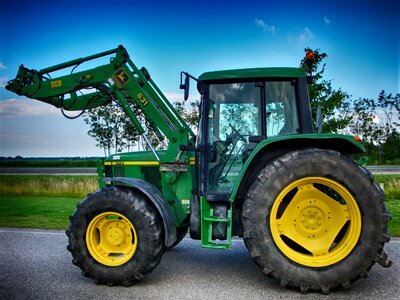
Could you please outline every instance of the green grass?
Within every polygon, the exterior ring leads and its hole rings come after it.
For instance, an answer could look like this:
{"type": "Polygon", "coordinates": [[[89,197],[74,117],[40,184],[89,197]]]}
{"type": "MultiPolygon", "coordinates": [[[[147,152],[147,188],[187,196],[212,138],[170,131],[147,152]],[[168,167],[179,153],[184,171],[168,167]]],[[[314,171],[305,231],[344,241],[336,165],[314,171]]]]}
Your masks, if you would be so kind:
{"type": "Polygon", "coordinates": [[[383,184],[384,191],[386,196],[386,199],[390,200],[391,199],[400,199],[400,175],[396,174],[392,174],[394,175],[374,175],[375,179],[379,184],[383,184]]]}
{"type": "Polygon", "coordinates": [[[400,237],[400,199],[398,200],[394,200],[388,201],[386,202],[388,209],[391,214],[391,220],[389,223],[389,231],[392,237],[400,237]]]}
{"type": "Polygon", "coordinates": [[[84,197],[89,193],[98,189],[97,176],[71,175],[73,176],[61,175],[0,175],[0,196],[23,196],[46,197],[84,197]]]}
{"type": "Polygon", "coordinates": [[[72,214],[77,203],[83,199],[77,198],[63,198],[41,197],[17,197],[12,196],[8,197],[0,197],[0,227],[27,228],[52,229],[67,229],[69,222],[68,218],[72,214]]]}

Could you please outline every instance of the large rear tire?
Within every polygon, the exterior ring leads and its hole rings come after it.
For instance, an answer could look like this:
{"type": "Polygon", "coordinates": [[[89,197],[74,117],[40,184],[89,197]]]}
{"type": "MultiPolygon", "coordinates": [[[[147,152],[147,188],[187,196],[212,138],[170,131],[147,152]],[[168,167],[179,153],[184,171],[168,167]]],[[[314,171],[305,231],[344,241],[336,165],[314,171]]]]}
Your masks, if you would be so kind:
{"type": "Polygon", "coordinates": [[[340,286],[348,288],[351,282],[368,275],[368,271],[376,261],[385,266],[391,265],[383,251],[384,244],[390,240],[387,230],[387,223],[390,217],[384,202],[384,194],[375,182],[371,174],[352,160],[335,151],[316,149],[306,149],[288,153],[274,160],[263,169],[249,189],[242,209],[242,220],[244,241],[253,259],[263,270],[265,274],[279,281],[281,285],[300,288],[303,293],[311,290],[329,293],[330,289],[340,286]]]}
{"type": "Polygon", "coordinates": [[[87,196],[77,207],[74,213],[70,218],[70,226],[66,233],[69,239],[69,244],[67,248],[73,256],[73,263],[80,268],[85,276],[92,278],[98,283],[105,283],[109,285],[123,285],[128,286],[141,279],[147,274],[151,272],[160,261],[164,250],[162,222],[156,212],[143,195],[128,188],[118,187],[107,187],[87,196]]]}

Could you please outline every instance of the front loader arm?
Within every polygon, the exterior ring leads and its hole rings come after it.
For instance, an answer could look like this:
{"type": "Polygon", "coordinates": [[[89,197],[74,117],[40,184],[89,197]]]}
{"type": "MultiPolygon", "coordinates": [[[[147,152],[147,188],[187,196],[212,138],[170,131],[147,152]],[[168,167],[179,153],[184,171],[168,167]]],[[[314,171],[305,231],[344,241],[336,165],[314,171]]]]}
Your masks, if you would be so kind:
{"type": "Polygon", "coordinates": [[[16,78],[8,82],[6,89],[21,95],[47,103],[66,110],[81,110],[87,108],[92,108],[109,103],[112,99],[111,95],[106,92],[107,80],[115,70],[123,64],[129,56],[123,46],[115,49],[104,52],[84,58],[75,59],[68,62],[40,70],[29,69],[21,65],[18,71],[16,78]],[[109,64],[101,66],[85,71],[74,73],[67,75],[55,78],[51,78],[50,73],[72,67],[94,59],[116,53],[116,55],[109,64]],[[92,89],[92,92],[87,93],[87,89],[92,89]]]}
{"type": "Polygon", "coordinates": [[[97,74],[112,74],[113,69],[108,66],[103,66],[90,70],[59,77],[52,79],[46,77],[39,71],[28,69],[21,65],[18,72],[16,79],[10,81],[5,88],[23,96],[50,104],[56,107],[71,111],[97,107],[109,103],[112,99],[111,94],[106,92],[108,89],[104,82],[103,77],[97,74]],[[91,89],[96,89],[96,91],[86,93],[91,89]]]}
{"type": "Polygon", "coordinates": [[[8,82],[6,89],[21,95],[44,102],[64,110],[73,111],[90,109],[116,101],[124,110],[131,120],[137,130],[141,135],[145,132],[137,115],[143,115],[147,126],[152,128],[162,142],[165,136],[173,146],[169,150],[176,156],[180,151],[179,144],[187,145],[194,136],[193,132],[152,80],[146,68],[138,69],[123,46],[117,48],[83,58],[73,60],[40,70],[27,69],[21,64],[16,78],[8,82]],[[74,73],[75,68],[85,62],[114,54],[109,63],[87,70],[74,73]],[[53,78],[49,74],[72,67],[70,74],[53,78]]]}

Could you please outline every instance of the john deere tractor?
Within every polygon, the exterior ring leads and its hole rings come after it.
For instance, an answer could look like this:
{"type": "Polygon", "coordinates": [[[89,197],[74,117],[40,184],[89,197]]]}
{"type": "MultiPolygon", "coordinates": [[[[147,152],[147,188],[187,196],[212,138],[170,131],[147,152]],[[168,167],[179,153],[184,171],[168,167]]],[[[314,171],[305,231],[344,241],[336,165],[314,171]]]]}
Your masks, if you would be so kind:
{"type": "MultiPolygon", "coordinates": [[[[337,287],[348,288],[353,281],[366,276],[375,261],[387,268],[391,263],[384,252],[384,244],[390,242],[387,227],[390,216],[385,206],[385,196],[370,173],[353,158],[365,151],[358,136],[314,133],[307,86],[310,76],[301,68],[255,68],[207,72],[197,78],[185,72],[181,72],[181,87],[187,100],[190,80],[195,80],[200,97],[198,132],[194,133],[155,83],[146,68],[138,69],[122,45],[114,49],[39,70],[29,69],[21,65],[16,77],[5,88],[20,95],[47,103],[66,111],[84,111],[115,102],[121,107],[144,140],[149,141],[146,134],[150,129],[165,147],[161,151],[148,142],[148,151],[115,154],[105,159],[99,171],[99,189],[88,195],[76,208],[70,219],[68,248],[76,265],[89,277],[99,283],[128,286],[142,279],[156,267],[165,251],[175,246],[189,233],[192,239],[200,240],[202,247],[213,249],[231,249],[233,236],[242,237],[250,255],[263,272],[285,286],[299,288],[302,292],[319,291],[326,293],[337,287]],[[109,57],[109,63],[78,72],[76,66],[105,56],[109,57]],[[51,76],[54,71],[71,70],[63,76],[51,76]]],[[[309,51],[304,61],[312,65],[313,53],[309,51]]]]}

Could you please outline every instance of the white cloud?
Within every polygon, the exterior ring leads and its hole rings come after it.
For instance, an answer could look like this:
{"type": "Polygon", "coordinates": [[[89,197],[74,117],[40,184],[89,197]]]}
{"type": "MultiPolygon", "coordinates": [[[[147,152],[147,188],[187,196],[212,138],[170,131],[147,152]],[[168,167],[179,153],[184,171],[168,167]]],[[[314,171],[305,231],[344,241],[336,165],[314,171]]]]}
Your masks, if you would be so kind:
{"type": "Polygon", "coordinates": [[[164,94],[166,97],[171,103],[183,101],[184,100],[184,96],[183,93],[166,92],[164,94]]]}
{"type": "Polygon", "coordinates": [[[7,69],[7,68],[1,61],[0,64],[0,69],[7,69]]]}
{"type": "Polygon", "coordinates": [[[55,114],[59,114],[59,110],[52,106],[35,100],[25,99],[27,100],[12,99],[8,99],[0,102],[0,118],[10,118],[32,116],[51,115],[55,114]]]}
{"type": "Polygon", "coordinates": [[[255,23],[258,27],[262,28],[264,32],[268,32],[272,34],[273,35],[275,35],[276,29],[277,28],[273,25],[268,24],[264,21],[261,19],[255,19],[255,23]]]}
{"type": "Polygon", "coordinates": [[[331,20],[326,16],[324,16],[324,22],[327,26],[328,25],[331,23],[331,20]]]}
{"type": "Polygon", "coordinates": [[[308,27],[305,27],[302,32],[297,38],[296,40],[299,44],[303,45],[307,43],[313,39],[314,37],[314,35],[308,27]]]}
{"type": "Polygon", "coordinates": [[[0,87],[3,88],[4,88],[8,80],[7,81],[7,77],[3,76],[4,77],[0,77],[0,87]]]}

